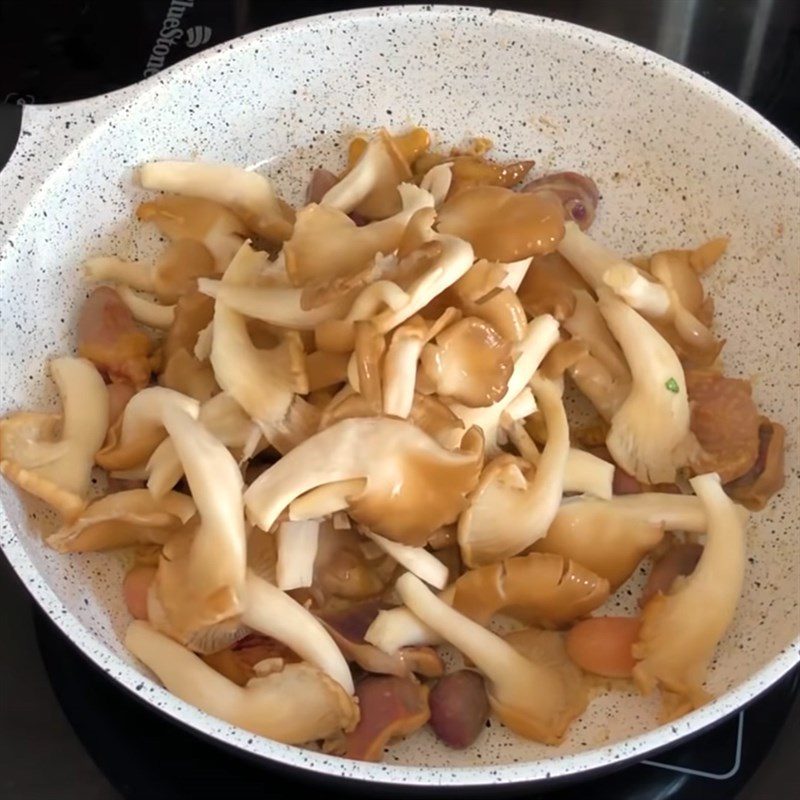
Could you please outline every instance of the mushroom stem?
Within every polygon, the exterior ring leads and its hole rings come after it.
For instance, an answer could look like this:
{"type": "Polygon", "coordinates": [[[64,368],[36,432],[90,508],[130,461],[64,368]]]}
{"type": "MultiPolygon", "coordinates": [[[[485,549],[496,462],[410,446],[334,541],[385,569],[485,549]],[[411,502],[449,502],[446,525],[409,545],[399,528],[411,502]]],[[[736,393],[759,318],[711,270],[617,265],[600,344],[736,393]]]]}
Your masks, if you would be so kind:
{"type": "Polygon", "coordinates": [[[138,294],[129,287],[124,285],[119,285],[115,287],[118,294],[138,322],[153,328],[161,330],[168,330],[174,322],[175,316],[175,305],[166,306],[145,298],[138,294]]]}
{"type": "Polygon", "coordinates": [[[449,572],[446,565],[423,547],[413,547],[389,540],[371,531],[363,526],[359,526],[360,532],[376,543],[385,552],[410,572],[438,589],[443,589],[447,585],[449,572]]]}
{"type": "Polygon", "coordinates": [[[157,632],[145,622],[135,621],[127,628],[125,646],[157,675],[168,691],[179,698],[224,721],[277,741],[292,744],[301,744],[354,728],[358,718],[357,708],[339,686],[308,664],[288,664],[279,672],[250,680],[245,687],[240,687],[216,671],[191,652],[168,637],[157,632]]]}
{"type": "Polygon", "coordinates": [[[276,568],[277,585],[282,591],[311,586],[313,582],[314,562],[316,558],[319,532],[319,520],[307,520],[305,521],[288,521],[280,524],[277,535],[278,558],[276,568]]]}
{"type": "MultiPolygon", "coordinates": [[[[242,615],[242,622],[260,633],[274,638],[286,645],[303,658],[331,677],[349,694],[354,694],[353,680],[347,662],[336,644],[319,620],[305,608],[283,591],[248,570],[247,579],[247,604],[242,615]]],[[[253,535],[267,535],[257,533],[253,535]]]]}
{"type": "Polygon", "coordinates": [[[670,310],[670,299],[667,291],[663,285],[646,279],[633,265],[622,263],[609,268],[603,275],[603,282],[631,307],[649,317],[658,319],[667,316],[670,310]]]}
{"type": "Polygon", "coordinates": [[[137,261],[129,261],[113,256],[99,256],[87,259],[84,263],[84,269],[87,279],[97,282],[106,281],[122,284],[136,290],[147,292],[155,292],[153,265],[137,261]]]}

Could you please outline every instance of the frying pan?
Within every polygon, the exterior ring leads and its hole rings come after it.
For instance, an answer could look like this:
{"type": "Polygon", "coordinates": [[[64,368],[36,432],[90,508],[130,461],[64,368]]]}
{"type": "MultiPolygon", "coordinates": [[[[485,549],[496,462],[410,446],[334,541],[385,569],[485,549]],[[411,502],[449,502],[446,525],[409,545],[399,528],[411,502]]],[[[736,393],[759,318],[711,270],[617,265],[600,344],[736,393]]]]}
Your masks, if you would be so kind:
{"type": "MultiPolygon", "coordinates": [[[[746,704],[797,664],[800,650],[800,491],[797,443],[800,390],[800,263],[800,153],[783,135],[739,101],[702,78],[644,49],[574,25],[510,12],[435,6],[361,10],[291,22],[226,43],[119,92],[73,103],[24,107],[18,146],[0,176],[2,235],[0,258],[0,412],[51,407],[55,397],[45,373],[46,360],[73,349],[76,312],[87,293],[78,267],[86,256],[108,253],[147,259],[159,243],[132,222],[132,211],[143,196],[132,179],[136,165],[157,158],[197,158],[252,166],[273,178],[281,192],[296,203],[313,167],[334,162],[343,139],[359,130],[423,124],[444,144],[487,135],[502,156],[535,158],[537,170],[572,169],[593,175],[604,195],[592,234],[623,253],[693,246],[715,235],[731,235],[730,252],[708,277],[720,335],[726,338],[725,371],[753,378],[758,406],[788,429],[787,486],[750,524],[746,585],[734,625],[720,645],[707,682],[717,699],[666,727],[656,726],[656,700],[620,690],[598,696],[557,749],[520,740],[495,722],[468,751],[447,751],[427,730],[394,747],[384,764],[353,762],[261,739],[204,714],[167,693],[121,646],[121,636],[128,620],[119,591],[125,559],[106,555],[57,556],[43,545],[41,535],[55,523],[46,508],[0,483],[0,546],[30,592],[53,621],[89,658],[145,703],[206,736],[254,756],[320,775],[412,786],[478,786],[554,780],[636,760],[712,725],[746,704]]],[[[609,613],[631,613],[636,577],[609,605],[609,613]]]]}

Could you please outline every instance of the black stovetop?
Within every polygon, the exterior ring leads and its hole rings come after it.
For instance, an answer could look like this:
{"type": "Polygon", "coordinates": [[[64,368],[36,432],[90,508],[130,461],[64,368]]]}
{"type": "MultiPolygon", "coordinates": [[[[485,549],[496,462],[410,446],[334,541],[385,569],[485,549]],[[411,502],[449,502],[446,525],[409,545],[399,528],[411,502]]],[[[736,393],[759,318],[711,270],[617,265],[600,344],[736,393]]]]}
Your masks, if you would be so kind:
{"type": "MultiPolygon", "coordinates": [[[[0,764],[0,797],[16,800],[112,800],[120,797],[153,800],[169,798],[285,797],[309,790],[309,785],[218,748],[154,714],[113,684],[84,658],[32,604],[5,561],[0,557],[0,764]]],[[[182,9],[180,35],[172,35],[164,62],[165,67],[202,49],[275,22],[339,8],[374,5],[378,2],[296,2],[280,6],[247,0],[0,0],[0,104],[0,127],[9,121],[11,106],[78,99],[128,85],[160,66],[152,51],[170,6],[182,9]]],[[[795,140],[800,142],[800,0],[530,0],[526,2],[501,2],[500,6],[569,20],[632,40],[683,63],[740,96],[795,140]]],[[[796,795],[800,768],[800,705],[797,701],[797,670],[751,706],[697,739],[614,774],[555,789],[549,800],[591,797],[603,800],[780,800],[796,795]]],[[[348,795],[340,785],[318,784],[310,788],[319,797],[348,795]]],[[[520,794],[533,800],[543,795],[525,790],[520,794]]]]}

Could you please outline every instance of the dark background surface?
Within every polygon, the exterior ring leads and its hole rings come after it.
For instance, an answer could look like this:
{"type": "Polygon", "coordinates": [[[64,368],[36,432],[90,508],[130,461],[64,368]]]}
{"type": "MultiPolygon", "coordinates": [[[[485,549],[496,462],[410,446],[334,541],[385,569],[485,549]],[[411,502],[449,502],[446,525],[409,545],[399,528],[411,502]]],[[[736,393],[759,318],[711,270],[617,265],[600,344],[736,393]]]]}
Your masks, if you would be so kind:
{"type": "MultiPolygon", "coordinates": [[[[800,0],[530,0],[526,2],[504,2],[500,6],[569,20],[637,42],[687,65],[741,97],[798,142],[800,138],[800,0]]],[[[36,632],[41,634],[50,669],[80,670],[86,667],[59,644],[43,619],[35,621],[31,602],[4,560],[0,557],[0,770],[0,799],[112,800],[119,797],[126,775],[154,768],[121,755],[113,786],[84,748],[56,698],[42,660],[36,632]]],[[[0,0],[0,101],[8,105],[80,99],[141,80],[170,0],[0,0]]],[[[219,42],[275,22],[344,7],[376,5],[372,2],[331,3],[295,2],[278,6],[253,0],[196,0],[185,10],[182,33],[166,60],[168,65],[219,42]]],[[[797,796],[800,773],[800,706],[796,702],[770,753],[737,800],[782,800],[797,796]]],[[[103,702],[102,690],[89,688],[78,700],[90,709],[103,702]]],[[[239,796],[234,774],[229,785],[218,787],[220,797],[239,796]]],[[[263,795],[284,798],[286,791],[265,784],[263,795]]],[[[172,796],[193,797],[192,776],[187,772],[185,791],[172,796]]],[[[122,729],[133,720],[114,719],[104,724],[122,729]]],[[[656,800],[667,795],[650,793],[637,800],[656,800]]],[[[170,759],[168,745],[163,758],[170,759]]]]}

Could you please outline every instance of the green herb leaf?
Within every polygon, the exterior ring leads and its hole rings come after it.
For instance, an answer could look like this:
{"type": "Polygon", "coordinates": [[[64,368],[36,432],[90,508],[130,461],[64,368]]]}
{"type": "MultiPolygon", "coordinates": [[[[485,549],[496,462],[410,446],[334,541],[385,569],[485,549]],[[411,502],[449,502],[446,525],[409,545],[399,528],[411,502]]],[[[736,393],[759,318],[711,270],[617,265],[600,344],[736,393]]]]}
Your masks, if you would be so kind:
{"type": "Polygon", "coordinates": [[[666,381],[665,386],[667,390],[673,393],[679,393],[679,386],[675,378],[671,377],[666,381]]]}

